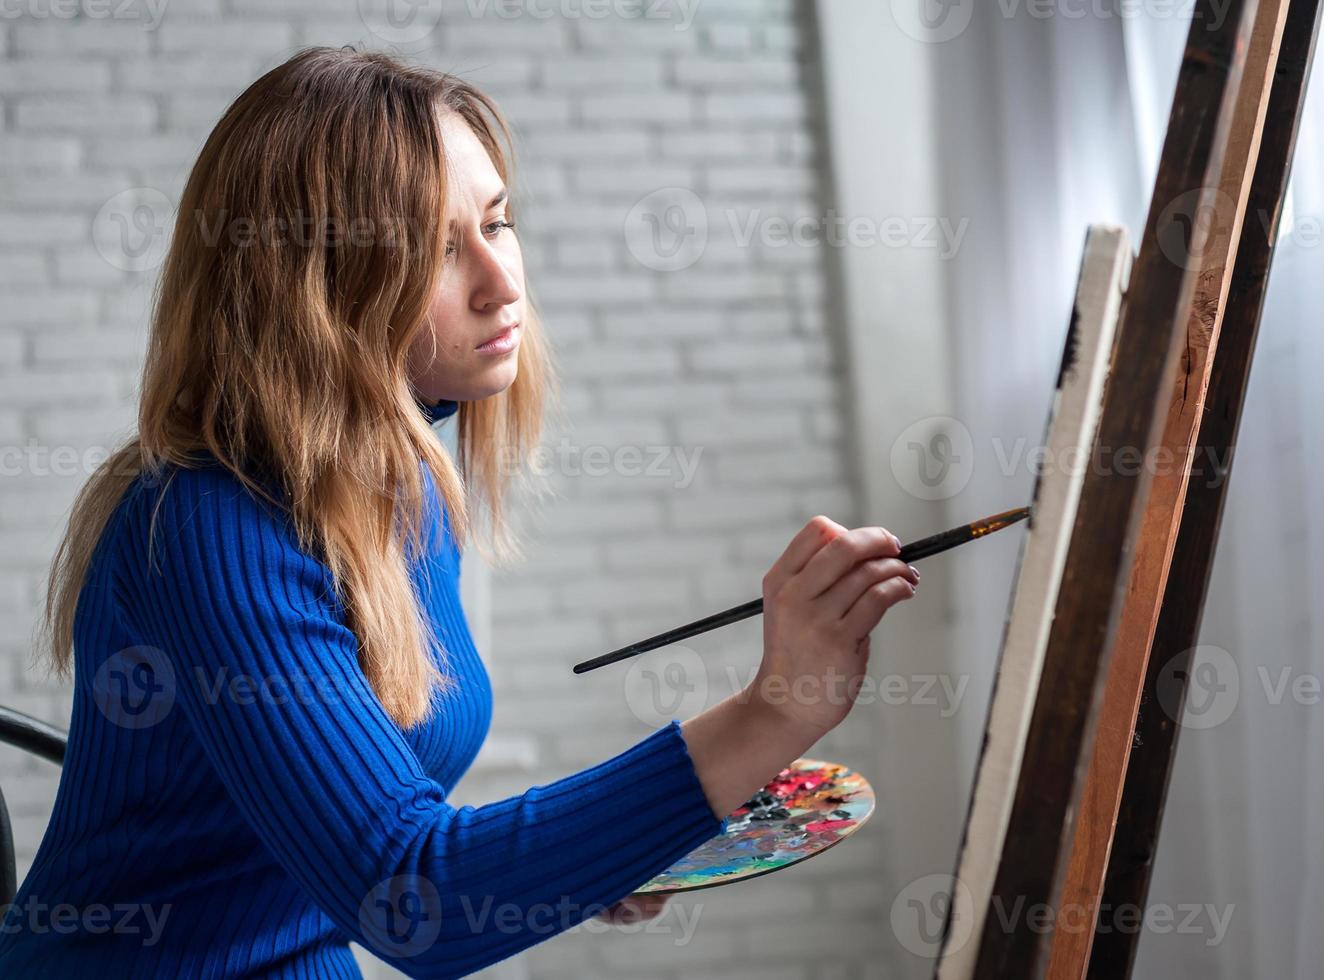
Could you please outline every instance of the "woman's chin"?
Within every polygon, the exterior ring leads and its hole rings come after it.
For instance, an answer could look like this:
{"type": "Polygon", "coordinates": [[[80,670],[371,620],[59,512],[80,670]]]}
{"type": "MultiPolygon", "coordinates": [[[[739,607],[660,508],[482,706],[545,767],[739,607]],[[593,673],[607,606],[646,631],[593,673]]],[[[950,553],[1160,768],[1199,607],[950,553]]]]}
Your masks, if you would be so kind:
{"type": "Polygon", "coordinates": [[[479,377],[472,380],[472,395],[462,400],[477,400],[502,393],[514,383],[518,374],[518,359],[512,355],[499,364],[493,365],[479,377]]]}

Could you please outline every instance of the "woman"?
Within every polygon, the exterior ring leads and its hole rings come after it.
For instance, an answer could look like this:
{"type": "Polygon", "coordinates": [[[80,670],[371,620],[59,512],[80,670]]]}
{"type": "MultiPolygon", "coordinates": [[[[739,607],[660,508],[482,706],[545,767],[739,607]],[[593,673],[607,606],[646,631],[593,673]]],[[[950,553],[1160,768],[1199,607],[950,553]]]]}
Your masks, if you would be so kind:
{"type": "Polygon", "coordinates": [[[47,622],[54,665],[75,680],[69,747],[51,823],[0,934],[0,975],[20,977],[357,977],[351,939],[414,977],[460,976],[506,957],[596,914],[608,919],[655,914],[659,904],[626,896],[724,827],[724,817],[847,715],[868,661],[868,635],[889,606],[914,594],[918,573],[895,558],[900,544],[881,527],[846,529],[820,516],[801,529],[765,577],[764,654],[749,689],[586,770],[487,806],[452,808],[445,798],[477,753],[491,718],[491,691],[458,602],[458,561],[474,505],[483,505],[502,554],[502,461],[536,446],[550,359],[527,293],[507,188],[509,136],[493,103],[463,81],[374,54],[312,48],[263,76],[233,103],[208,139],[185,188],[154,311],[136,438],[107,462],[82,491],[52,570],[47,622]],[[458,415],[458,465],[430,431],[431,421],[458,415]]]}

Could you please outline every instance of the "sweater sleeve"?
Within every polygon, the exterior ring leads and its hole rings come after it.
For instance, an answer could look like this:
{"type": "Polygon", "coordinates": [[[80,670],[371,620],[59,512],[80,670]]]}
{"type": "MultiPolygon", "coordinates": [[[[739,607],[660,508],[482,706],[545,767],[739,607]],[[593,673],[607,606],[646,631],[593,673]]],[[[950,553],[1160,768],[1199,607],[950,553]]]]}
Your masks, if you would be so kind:
{"type": "Polygon", "coordinates": [[[356,660],[356,637],[346,626],[327,566],[298,547],[292,526],[223,472],[183,470],[139,506],[130,506],[120,530],[118,567],[127,623],[143,644],[161,652],[174,709],[182,712],[233,801],[274,857],[348,936],[413,977],[447,977],[465,974],[501,960],[597,914],[725,828],[707,802],[678,723],[674,721],[617,755],[580,772],[487,805],[452,807],[374,695],[356,660]]]}

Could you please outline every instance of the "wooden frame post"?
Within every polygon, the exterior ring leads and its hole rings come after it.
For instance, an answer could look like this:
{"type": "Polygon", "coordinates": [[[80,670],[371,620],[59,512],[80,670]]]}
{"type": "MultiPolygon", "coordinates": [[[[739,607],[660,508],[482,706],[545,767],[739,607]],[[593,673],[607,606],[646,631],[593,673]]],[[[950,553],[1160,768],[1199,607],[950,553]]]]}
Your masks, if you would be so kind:
{"type": "MultiPolygon", "coordinates": [[[[1144,908],[1175,751],[1192,650],[1198,637],[1256,339],[1319,25],[1319,0],[1291,0],[1284,29],[1247,206],[1248,219],[1242,225],[1229,294],[1197,440],[1201,459],[1228,461],[1217,479],[1193,480],[1187,486],[1175,548],[1145,674],[1134,743],[1125,775],[1115,833],[1102,890],[1102,904],[1109,908],[1144,908]],[[1160,704],[1157,691],[1165,684],[1166,704],[1160,704]]],[[[1089,980],[1108,980],[1131,975],[1139,939],[1138,931],[1099,930],[1088,963],[1089,980]]]]}
{"type": "MultiPolygon", "coordinates": [[[[1096,921],[1100,909],[1143,909],[1182,707],[1157,693],[1184,695],[1191,653],[1197,640],[1228,476],[1319,20],[1319,0],[1227,0],[1196,0],[1148,216],[1119,319],[1088,472],[1079,486],[1079,503],[1042,531],[1067,541],[1059,575],[1038,583],[1025,605],[1052,608],[1051,625],[1037,647],[1034,682],[1003,684],[1021,678],[1027,644],[1012,645],[1016,663],[1001,664],[938,969],[941,980],[1050,976],[1055,980],[1126,978],[1134,961],[1139,931],[1096,921]],[[962,894],[967,898],[964,923],[976,945],[959,936],[962,894]],[[1024,749],[988,752],[1013,737],[1024,749]]],[[[1007,636],[1024,633],[1014,602],[1007,636]]]]}
{"type": "Polygon", "coordinates": [[[1153,473],[1147,464],[1162,438],[1175,379],[1179,376],[1199,269],[1185,250],[1197,219],[1214,208],[1258,1],[1230,0],[1218,18],[1209,0],[1195,6],[1149,212],[1118,330],[1112,369],[1095,444],[1099,457],[1086,476],[1064,570],[991,901],[993,908],[984,920],[974,975],[989,978],[1042,976],[1048,964],[1053,932],[1039,916],[1058,908],[1110,659],[1143,523],[1153,473]],[[1122,452],[1137,454],[1142,465],[1122,465],[1122,452]]]}
{"type": "Polygon", "coordinates": [[[1169,393],[1160,456],[1157,460],[1113,650],[1066,878],[1057,908],[1049,976],[1074,980],[1084,977],[1099,910],[1098,903],[1122,791],[1146,666],[1168,575],[1193,462],[1196,439],[1241,233],[1288,5],[1287,0],[1261,0],[1254,14],[1246,59],[1211,211],[1194,217],[1204,228],[1192,228],[1190,259],[1200,270],[1193,301],[1187,315],[1187,338],[1180,373],[1169,393]]]}

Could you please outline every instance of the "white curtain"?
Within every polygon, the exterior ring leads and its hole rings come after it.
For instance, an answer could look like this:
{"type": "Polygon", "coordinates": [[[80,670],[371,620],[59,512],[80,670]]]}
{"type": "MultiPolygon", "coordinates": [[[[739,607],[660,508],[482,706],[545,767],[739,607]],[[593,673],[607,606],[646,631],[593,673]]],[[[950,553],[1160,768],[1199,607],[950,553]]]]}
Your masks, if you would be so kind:
{"type": "MultiPolygon", "coordinates": [[[[1183,728],[1150,900],[1172,908],[1174,919],[1144,930],[1135,976],[1146,978],[1318,977],[1324,934],[1316,918],[1324,903],[1324,629],[1319,608],[1324,596],[1324,462],[1324,343],[1318,313],[1324,306],[1324,98],[1317,85],[1308,102],[1256,356],[1200,643],[1227,651],[1234,675],[1204,673],[1234,699],[1224,721],[1210,728],[1183,728]]],[[[977,514],[981,502],[1027,497],[1033,478],[1025,466],[1013,466],[1017,439],[1039,440],[1051,387],[1061,349],[1085,226],[1098,221],[1121,223],[1139,243],[1189,19],[1144,15],[1140,5],[1125,5],[1127,17],[1005,16],[993,4],[980,6],[969,31],[937,53],[949,213],[970,219],[966,242],[949,270],[960,411],[977,447],[973,478],[953,506],[977,514]]],[[[985,699],[1006,606],[1010,552],[990,545],[962,557],[958,625],[973,697],[985,699]]],[[[968,781],[984,718],[978,711],[963,713],[964,775],[968,781]]]]}

